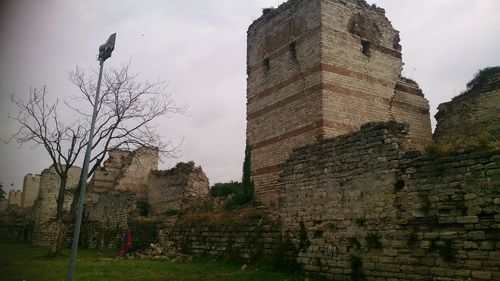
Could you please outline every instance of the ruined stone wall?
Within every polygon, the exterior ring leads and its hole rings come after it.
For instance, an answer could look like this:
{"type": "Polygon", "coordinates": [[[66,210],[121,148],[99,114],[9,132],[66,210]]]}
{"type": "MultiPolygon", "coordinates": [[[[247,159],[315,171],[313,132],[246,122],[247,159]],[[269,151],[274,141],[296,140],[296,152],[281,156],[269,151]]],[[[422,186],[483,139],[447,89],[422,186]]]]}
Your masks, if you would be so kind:
{"type": "Polygon", "coordinates": [[[258,198],[265,201],[274,198],[281,192],[277,183],[278,176],[287,157],[294,148],[314,142],[319,138],[333,136],[357,130],[366,122],[396,120],[410,124],[408,146],[422,148],[432,140],[428,103],[417,84],[401,77],[402,64],[398,33],[385,16],[382,9],[367,5],[364,1],[316,0],[310,1],[296,0],[286,2],[276,9],[269,10],[248,28],[247,66],[248,70],[247,87],[247,141],[252,150],[252,177],[255,183],[258,198]]]}
{"type": "MultiPolygon", "coordinates": [[[[33,207],[33,219],[34,223],[33,236],[33,245],[38,246],[49,246],[54,239],[57,199],[59,192],[60,179],[52,165],[51,167],[43,171],[40,176],[40,187],[38,197],[33,207]]],[[[65,195],[65,199],[64,210],[69,211],[73,197],[74,191],[78,185],[81,172],[81,168],[77,167],[73,167],[69,170],[67,182],[67,191],[65,195]]]]}
{"type": "Polygon", "coordinates": [[[31,222],[31,210],[26,208],[22,208],[16,205],[11,205],[5,204],[6,202],[0,199],[0,241],[5,242],[31,242],[32,231],[33,229],[33,225],[31,222]]]}
{"type": "Polygon", "coordinates": [[[390,108],[391,120],[395,120],[399,122],[403,122],[409,124],[408,139],[407,137],[408,145],[412,148],[422,150],[432,142],[431,127],[429,108],[429,102],[425,99],[423,94],[417,83],[409,79],[402,77],[397,82],[395,87],[394,94],[389,102],[390,108]]]}
{"type": "Polygon", "coordinates": [[[199,198],[208,195],[209,187],[208,179],[200,167],[196,167],[193,162],[185,163],[179,163],[175,168],[165,171],[158,171],[158,149],[142,148],[135,151],[116,150],[111,152],[103,167],[96,172],[87,195],[87,204],[85,212],[85,220],[82,234],[84,246],[89,247],[112,247],[119,242],[123,230],[133,217],[146,219],[151,216],[155,216],[170,210],[184,210],[190,208],[199,198]]]}
{"type": "Polygon", "coordinates": [[[36,175],[28,174],[24,177],[23,183],[23,187],[21,203],[22,207],[27,208],[29,208],[33,206],[36,199],[37,199],[40,185],[40,175],[36,175]]]}
{"type": "MultiPolygon", "coordinates": [[[[123,150],[119,149],[109,152],[109,157],[105,162],[102,169],[96,171],[89,189],[89,192],[97,194],[101,192],[112,191],[133,191],[136,195],[137,199],[146,200],[147,196],[147,191],[146,184],[148,180],[150,172],[158,169],[158,150],[154,148],[140,148],[133,151],[123,150]]],[[[94,201],[94,198],[89,199],[94,201]]]]}
{"type": "Polygon", "coordinates": [[[262,260],[271,255],[275,249],[281,235],[279,221],[272,219],[268,217],[260,211],[255,210],[245,214],[222,214],[218,213],[198,214],[192,214],[178,220],[172,228],[168,230],[168,239],[173,242],[185,253],[200,256],[206,256],[227,259],[233,261],[251,261],[262,260]]]}
{"type": "Polygon", "coordinates": [[[497,224],[500,218],[500,150],[473,152],[457,152],[449,156],[420,155],[417,151],[404,152],[402,148],[407,147],[405,138],[408,128],[398,123],[374,123],[362,127],[361,131],[341,136],[299,148],[291,155],[285,166],[281,179],[284,191],[280,206],[284,231],[288,230],[294,234],[294,242],[300,248],[296,259],[307,271],[319,273],[336,280],[428,280],[498,280],[500,276],[500,266],[497,224]]]}
{"type": "Polygon", "coordinates": [[[123,230],[127,228],[127,223],[130,216],[136,208],[135,194],[130,191],[112,191],[101,193],[96,202],[89,202],[86,204],[81,240],[84,247],[97,248],[116,247],[120,240],[123,230]]]}
{"type": "Polygon", "coordinates": [[[401,49],[399,42],[399,33],[385,16],[383,9],[368,5],[362,1],[346,1],[326,0],[322,2],[321,12],[322,22],[321,31],[322,61],[323,117],[327,124],[324,129],[326,137],[334,136],[359,129],[362,124],[373,121],[386,121],[391,119],[410,124],[409,144],[418,148],[422,148],[431,141],[431,129],[428,104],[417,84],[401,77],[402,66],[401,49]]]}
{"type": "Polygon", "coordinates": [[[455,144],[461,146],[473,145],[482,143],[495,141],[500,142],[500,69],[499,67],[496,73],[484,79],[479,87],[469,90],[453,99],[452,101],[440,104],[438,108],[438,112],[435,116],[437,123],[434,138],[435,142],[442,144],[455,144]]]}
{"type": "Polygon", "coordinates": [[[11,190],[10,192],[9,190],[8,199],[9,205],[15,205],[21,207],[22,205],[22,192],[18,190],[11,190]]]}
{"type": "Polygon", "coordinates": [[[161,171],[155,171],[151,173],[148,183],[148,202],[150,209],[150,214],[155,215],[174,210],[185,210],[190,208],[201,198],[208,196],[209,190],[209,182],[207,177],[200,167],[196,167],[193,162],[185,163],[180,162],[172,169],[161,171]]]}

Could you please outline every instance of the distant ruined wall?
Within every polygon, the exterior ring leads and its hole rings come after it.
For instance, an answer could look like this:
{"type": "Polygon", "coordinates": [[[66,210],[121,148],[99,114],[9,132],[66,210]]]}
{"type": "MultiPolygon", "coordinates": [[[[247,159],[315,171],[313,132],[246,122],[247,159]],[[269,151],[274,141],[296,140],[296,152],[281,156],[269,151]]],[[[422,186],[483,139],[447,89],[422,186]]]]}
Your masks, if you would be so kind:
{"type": "Polygon", "coordinates": [[[15,205],[21,207],[22,205],[22,192],[18,190],[11,190],[10,192],[9,190],[8,199],[9,205],[15,205]]]}
{"type": "Polygon", "coordinates": [[[24,177],[23,183],[22,200],[21,198],[22,203],[22,207],[27,208],[29,208],[33,206],[36,199],[37,199],[40,185],[40,175],[36,175],[28,174],[24,177]]]}
{"type": "Polygon", "coordinates": [[[247,29],[247,140],[252,152],[252,177],[256,185],[256,195],[262,201],[275,200],[281,192],[277,181],[283,165],[293,149],[320,139],[358,130],[363,123],[393,120],[409,123],[408,146],[421,149],[432,141],[428,102],[415,82],[401,77],[402,65],[401,47],[399,43],[399,32],[393,28],[382,9],[368,5],[365,1],[351,0],[291,0],[274,9],[269,9],[247,29]]]}
{"type": "MultiPolygon", "coordinates": [[[[50,168],[44,170],[40,176],[40,184],[39,195],[33,207],[33,219],[34,223],[33,236],[33,245],[38,246],[48,246],[53,242],[55,231],[55,221],[56,215],[57,199],[59,192],[60,179],[52,165],[50,168]]],[[[64,210],[69,211],[73,197],[74,191],[77,188],[81,172],[81,168],[77,167],[73,167],[69,170],[67,182],[67,191],[65,195],[65,199],[64,210]]]]}
{"type": "Polygon", "coordinates": [[[404,151],[408,126],[393,122],[389,123],[373,123],[362,126],[360,131],[321,141],[295,150],[286,163],[280,179],[284,192],[280,202],[283,231],[289,230],[294,236],[293,240],[298,247],[297,260],[306,271],[319,273],[335,280],[451,280],[500,280],[500,263],[499,232],[496,226],[500,221],[500,150],[469,152],[455,152],[449,156],[421,155],[418,151],[404,151]]]}
{"type": "Polygon", "coordinates": [[[434,135],[434,139],[436,143],[444,144],[469,145],[483,142],[500,141],[500,69],[498,66],[495,71],[483,79],[481,73],[474,79],[482,79],[481,84],[452,99],[452,101],[440,104],[438,108],[438,112],[435,116],[437,123],[434,135]]]}
{"type": "Polygon", "coordinates": [[[22,208],[17,205],[8,205],[6,200],[0,200],[0,241],[5,242],[31,242],[32,237],[33,225],[31,222],[31,210],[26,208],[22,208]]]}
{"type": "Polygon", "coordinates": [[[200,167],[196,167],[193,162],[185,163],[180,162],[172,169],[161,171],[155,171],[151,173],[148,183],[148,203],[150,207],[150,211],[152,215],[160,214],[170,210],[185,210],[191,208],[198,198],[199,199],[208,196],[209,190],[209,181],[207,177],[200,167]]]}
{"type": "Polygon", "coordinates": [[[148,219],[149,217],[158,215],[170,210],[186,210],[204,196],[208,195],[209,187],[208,179],[200,167],[196,167],[193,162],[177,164],[175,168],[164,171],[158,171],[158,150],[151,148],[141,148],[135,151],[116,150],[111,152],[103,167],[98,170],[92,180],[87,197],[84,226],[82,232],[82,239],[84,246],[93,248],[114,247],[118,243],[123,231],[132,220],[148,219]]]}

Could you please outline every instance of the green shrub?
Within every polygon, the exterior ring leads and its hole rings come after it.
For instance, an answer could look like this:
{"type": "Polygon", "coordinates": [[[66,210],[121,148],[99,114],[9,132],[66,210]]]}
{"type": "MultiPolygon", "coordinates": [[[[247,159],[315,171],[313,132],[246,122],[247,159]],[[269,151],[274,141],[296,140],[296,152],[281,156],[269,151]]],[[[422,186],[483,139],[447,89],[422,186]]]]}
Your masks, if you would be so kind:
{"type": "Polygon", "coordinates": [[[438,251],[441,258],[446,262],[450,263],[455,261],[455,256],[456,254],[454,249],[453,248],[453,244],[451,240],[447,240],[439,247],[439,251],[438,251]]]}
{"type": "Polygon", "coordinates": [[[369,233],[365,238],[366,244],[367,242],[368,249],[380,249],[382,248],[382,244],[379,239],[380,239],[378,235],[374,233],[369,233]]]}
{"type": "Polygon", "coordinates": [[[353,237],[352,238],[348,238],[348,240],[350,247],[357,251],[361,249],[361,244],[357,238],[353,237]]]}
{"type": "Polygon", "coordinates": [[[293,243],[290,238],[289,233],[286,233],[284,238],[280,235],[277,242],[274,247],[272,251],[272,264],[275,269],[282,272],[301,272],[301,266],[297,263],[296,258],[298,254],[298,250],[293,243]]]}
{"type": "Polygon", "coordinates": [[[300,251],[304,251],[308,249],[311,243],[308,237],[307,231],[305,227],[305,225],[303,221],[301,221],[300,224],[299,243],[299,249],[300,251]]]}
{"type": "Polygon", "coordinates": [[[409,236],[407,242],[407,246],[410,248],[414,248],[418,243],[418,234],[416,229],[413,229],[409,234],[409,236]]]}
{"type": "Polygon", "coordinates": [[[212,186],[210,190],[210,195],[213,197],[226,197],[230,195],[234,194],[238,191],[237,190],[241,189],[241,183],[235,181],[231,181],[227,183],[217,183],[212,186]]]}
{"type": "Polygon", "coordinates": [[[254,195],[255,187],[254,183],[251,178],[251,150],[249,145],[247,143],[245,151],[245,156],[243,166],[243,174],[241,183],[231,182],[224,187],[219,186],[215,188],[214,193],[229,194],[225,196],[234,195],[225,205],[225,209],[232,210],[238,209],[244,206],[253,205],[254,201],[254,195]]]}
{"type": "Polygon", "coordinates": [[[467,83],[467,91],[472,91],[479,90],[497,74],[500,73],[500,67],[496,66],[498,67],[489,67],[479,70],[474,76],[472,80],[467,83]]]}
{"type": "Polygon", "coordinates": [[[364,227],[366,224],[366,218],[364,217],[359,217],[361,218],[357,218],[355,221],[356,225],[358,225],[360,227],[364,227]]]}
{"type": "Polygon", "coordinates": [[[363,280],[364,278],[364,276],[362,268],[362,258],[357,256],[354,256],[354,255],[350,257],[351,269],[352,269],[351,273],[351,277],[353,281],[363,280]]]}

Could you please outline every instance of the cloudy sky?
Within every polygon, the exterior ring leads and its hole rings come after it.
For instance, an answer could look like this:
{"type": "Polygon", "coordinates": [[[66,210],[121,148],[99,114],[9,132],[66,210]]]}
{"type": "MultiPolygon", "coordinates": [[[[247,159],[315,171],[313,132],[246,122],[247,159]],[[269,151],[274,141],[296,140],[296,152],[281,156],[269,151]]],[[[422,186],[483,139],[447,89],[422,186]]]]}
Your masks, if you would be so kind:
{"type": "MultiPolygon", "coordinates": [[[[8,113],[16,112],[9,100],[10,95],[25,97],[31,87],[46,85],[52,99],[61,99],[78,93],[67,78],[68,72],[77,66],[90,71],[97,69],[96,55],[98,46],[113,32],[117,33],[116,50],[105,66],[116,66],[131,60],[133,70],[140,73],[141,79],[165,80],[170,84],[168,89],[178,104],[188,104],[190,116],[178,116],[160,121],[158,128],[166,139],[177,142],[184,138],[181,157],[177,159],[164,161],[160,168],[169,168],[178,161],[193,160],[203,168],[212,183],[240,179],[245,137],[246,31],[249,24],[260,16],[262,7],[275,7],[283,1],[275,0],[153,0],[149,1],[55,0],[38,1],[34,0],[3,1],[0,6],[0,139],[6,140],[16,130],[16,124],[8,119],[8,113]]],[[[438,104],[447,101],[461,92],[477,70],[487,66],[500,65],[500,0],[370,0],[385,9],[387,16],[401,33],[406,76],[418,81],[431,105],[431,114],[435,115],[438,104]]],[[[0,143],[0,180],[8,190],[11,183],[20,190],[23,176],[28,173],[39,173],[51,164],[43,149],[0,143]]]]}

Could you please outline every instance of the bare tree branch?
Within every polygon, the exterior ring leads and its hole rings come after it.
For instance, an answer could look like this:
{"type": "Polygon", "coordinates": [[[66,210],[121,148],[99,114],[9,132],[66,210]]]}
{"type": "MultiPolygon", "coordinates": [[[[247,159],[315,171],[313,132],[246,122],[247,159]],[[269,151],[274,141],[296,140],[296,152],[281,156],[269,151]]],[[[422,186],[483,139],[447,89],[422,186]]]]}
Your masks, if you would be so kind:
{"type": "MultiPolygon", "coordinates": [[[[179,150],[180,144],[176,146],[167,141],[163,141],[160,135],[153,126],[153,121],[163,117],[167,118],[175,114],[185,114],[186,108],[176,105],[170,94],[166,93],[166,86],[163,81],[151,82],[138,82],[138,75],[129,73],[130,62],[121,67],[107,71],[104,75],[102,83],[102,93],[97,105],[98,111],[92,148],[91,168],[87,175],[81,175],[89,179],[104,160],[108,152],[115,149],[136,149],[142,147],[155,147],[165,157],[175,157],[179,150]]],[[[66,183],[69,171],[83,151],[88,142],[91,114],[94,103],[97,85],[95,75],[88,75],[81,69],[77,67],[74,71],[69,73],[69,80],[79,89],[79,94],[70,99],[64,101],[64,105],[75,113],[75,121],[66,122],[58,112],[59,103],[57,99],[51,103],[46,100],[47,96],[46,86],[30,89],[29,99],[25,101],[11,97],[11,101],[19,108],[16,116],[8,116],[19,124],[19,129],[10,137],[9,142],[14,140],[21,145],[29,143],[35,146],[43,146],[49,155],[53,166],[60,179],[59,195],[57,197],[57,220],[59,224],[68,224],[75,212],[79,193],[76,190],[69,216],[64,221],[62,217],[67,215],[64,210],[64,200],[66,192],[66,183]]],[[[59,233],[56,237],[65,237],[59,233]]],[[[61,231],[67,229],[61,226],[61,231]]]]}

